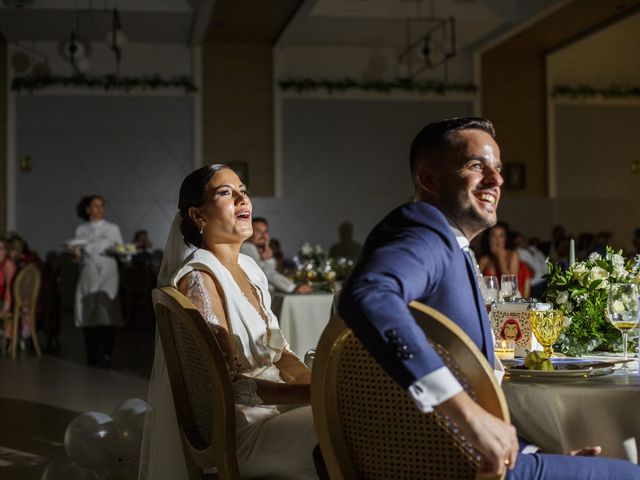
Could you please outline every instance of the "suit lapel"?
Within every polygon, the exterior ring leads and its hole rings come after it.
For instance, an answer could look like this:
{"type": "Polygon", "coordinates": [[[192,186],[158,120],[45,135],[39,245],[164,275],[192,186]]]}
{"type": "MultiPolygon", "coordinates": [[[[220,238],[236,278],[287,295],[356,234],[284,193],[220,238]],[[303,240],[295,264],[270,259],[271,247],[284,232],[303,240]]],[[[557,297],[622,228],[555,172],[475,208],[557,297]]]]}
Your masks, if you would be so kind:
{"type": "Polygon", "coordinates": [[[471,288],[473,292],[476,309],[481,324],[482,340],[483,342],[482,349],[492,367],[494,366],[494,354],[490,323],[482,297],[477,283],[476,272],[470,253],[467,249],[462,249],[471,288]]]}

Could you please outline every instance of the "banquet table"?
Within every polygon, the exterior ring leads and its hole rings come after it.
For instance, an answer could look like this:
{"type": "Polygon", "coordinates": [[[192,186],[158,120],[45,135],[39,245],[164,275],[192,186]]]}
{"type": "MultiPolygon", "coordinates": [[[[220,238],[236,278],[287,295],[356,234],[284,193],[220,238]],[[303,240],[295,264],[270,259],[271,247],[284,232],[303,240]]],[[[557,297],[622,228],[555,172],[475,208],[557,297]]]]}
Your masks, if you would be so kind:
{"type": "Polygon", "coordinates": [[[330,317],[333,295],[329,293],[313,293],[304,295],[292,294],[275,294],[272,303],[272,309],[279,320],[280,327],[292,350],[302,358],[308,350],[315,349],[322,332],[330,317]]]}
{"type": "MultiPolygon", "coordinates": [[[[626,374],[618,372],[610,375],[549,380],[508,378],[502,383],[512,418],[520,436],[540,447],[547,453],[564,453],[586,446],[601,445],[603,449],[602,456],[628,459],[637,463],[637,446],[640,442],[640,415],[638,411],[640,404],[640,377],[638,373],[626,374]]],[[[637,361],[633,365],[637,370],[637,361]]]]}

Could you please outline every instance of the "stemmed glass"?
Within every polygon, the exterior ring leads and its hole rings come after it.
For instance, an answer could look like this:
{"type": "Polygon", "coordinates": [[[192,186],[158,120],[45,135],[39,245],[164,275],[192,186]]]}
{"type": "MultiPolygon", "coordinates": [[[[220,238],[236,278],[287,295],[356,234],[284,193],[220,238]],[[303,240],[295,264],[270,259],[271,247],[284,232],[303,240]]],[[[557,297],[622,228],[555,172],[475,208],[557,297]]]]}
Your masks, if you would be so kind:
{"type": "MultiPolygon", "coordinates": [[[[623,359],[627,361],[627,354],[628,332],[637,327],[639,322],[638,315],[638,289],[637,285],[628,283],[616,283],[610,285],[607,303],[607,312],[609,321],[622,333],[623,343],[623,359]]],[[[624,370],[630,370],[626,363],[620,368],[624,370]]]]}
{"type": "Polygon", "coordinates": [[[480,289],[488,312],[491,307],[498,299],[498,281],[496,276],[480,276],[478,277],[480,289]]]}
{"type": "Polygon", "coordinates": [[[502,300],[507,302],[516,300],[518,293],[518,280],[517,275],[513,274],[502,274],[500,284],[500,291],[502,300]]]}
{"type": "Polygon", "coordinates": [[[539,343],[543,346],[545,354],[550,358],[553,353],[552,347],[557,340],[563,328],[564,316],[560,310],[533,310],[530,314],[530,322],[532,330],[539,343]]]}

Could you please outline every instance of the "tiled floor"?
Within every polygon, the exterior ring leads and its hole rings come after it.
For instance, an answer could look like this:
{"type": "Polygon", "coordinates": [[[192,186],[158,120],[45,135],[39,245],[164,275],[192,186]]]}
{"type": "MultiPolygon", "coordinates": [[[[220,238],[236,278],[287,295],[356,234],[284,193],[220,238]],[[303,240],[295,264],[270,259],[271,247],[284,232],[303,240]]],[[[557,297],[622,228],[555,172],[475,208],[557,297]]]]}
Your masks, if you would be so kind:
{"type": "Polygon", "coordinates": [[[65,315],[62,323],[61,350],[57,355],[44,354],[39,358],[29,351],[20,352],[16,361],[6,357],[0,357],[0,480],[62,480],[65,475],[43,478],[43,473],[49,463],[58,458],[65,457],[64,434],[67,426],[71,420],[81,413],[89,411],[103,412],[109,415],[121,401],[131,398],[145,399],[153,353],[153,331],[121,329],[117,333],[112,368],[108,370],[87,367],[84,363],[84,347],[81,331],[75,328],[69,315],[65,315]]]}

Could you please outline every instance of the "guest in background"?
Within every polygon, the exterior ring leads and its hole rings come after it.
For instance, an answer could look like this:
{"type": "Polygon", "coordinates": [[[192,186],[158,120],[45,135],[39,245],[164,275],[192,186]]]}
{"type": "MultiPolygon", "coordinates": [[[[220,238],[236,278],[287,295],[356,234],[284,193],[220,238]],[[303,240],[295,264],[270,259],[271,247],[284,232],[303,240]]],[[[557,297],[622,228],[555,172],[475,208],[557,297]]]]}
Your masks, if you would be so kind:
{"type": "Polygon", "coordinates": [[[579,235],[577,240],[576,251],[576,260],[585,260],[594,250],[594,244],[595,238],[593,234],[589,232],[584,232],[579,235]]]}
{"type": "Polygon", "coordinates": [[[134,235],[133,242],[138,250],[132,255],[130,264],[123,269],[123,310],[126,326],[148,327],[152,326],[154,320],[151,293],[156,284],[151,266],[152,258],[150,251],[152,243],[146,230],[137,230],[134,235]]]}
{"type": "Polygon", "coordinates": [[[80,263],[80,273],[75,295],[74,316],[76,326],[83,328],[86,347],[87,363],[93,366],[109,367],[115,338],[115,326],[122,326],[121,314],[116,300],[118,291],[119,277],[117,261],[109,252],[110,249],[123,242],[119,226],[104,220],[104,199],[98,195],[91,195],[82,198],[77,207],[77,215],[86,221],[77,227],[71,252],[80,263]]]}
{"type": "Polygon", "coordinates": [[[356,261],[362,248],[361,244],[353,240],[353,225],[349,222],[344,222],[339,225],[339,241],[331,246],[329,252],[329,256],[334,258],[343,257],[356,261]]]}
{"type": "Polygon", "coordinates": [[[542,298],[546,283],[544,276],[548,273],[548,269],[546,261],[546,256],[535,246],[530,244],[526,237],[519,232],[512,232],[512,243],[521,261],[525,263],[529,266],[531,275],[531,296],[535,298],[542,298]]]}
{"type": "Polygon", "coordinates": [[[312,288],[307,284],[301,284],[297,285],[294,281],[277,271],[277,262],[273,255],[273,251],[269,244],[270,238],[267,219],[261,217],[254,217],[252,221],[253,233],[249,239],[242,243],[240,252],[251,257],[260,267],[264,272],[267,278],[270,290],[278,292],[306,294],[312,292],[312,288]]]}
{"type": "Polygon", "coordinates": [[[518,275],[518,289],[522,297],[529,298],[531,291],[531,286],[530,282],[531,274],[528,265],[521,261],[516,250],[508,248],[507,241],[509,230],[508,225],[504,222],[499,222],[483,233],[481,244],[481,255],[478,260],[479,267],[483,275],[496,275],[499,280],[502,274],[511,274],[518,275]]]}
{"type": "Polygon", "coordinates": [[[37,253],[30,250],[26,241],[19,235],[13,232],[9,237],[7,242],[8,246],[9,254],[16,264],[18,270],[28,263],[35,263],[40,269],[42,266],[42,262],[37,253]]]}
{"type": "Polygon", "coordinates": [[[606,247],[608,246],[613,247],[614,237],[613,233],[609,231],[601,231],[596,234],[594,242],[594,252],[599,253],[603,258],[606,254],[606,247]]]}
{"type": "MultiPolygon", "coordinates": [[[[3,238],[0,237],[0,317],[3,318],[11,315],[12,299],[12,293],[11,288],[13,278],[16,272],[16,267],[15,263],[8,254],[8,248],[7,241],[3,238]]],[[[11,323],[8,323],[8,329],[4,333],[4,340],[7,344],[8,339],[12,337],[13,333],[11,329],[11,323]]]]}
{"type": "Polygon", "coordinates": [[[640,228],[636,228],[633,233],[632,242],[632,249],[627,256],[631,259],[635,257],[636,255],[640,255],[640,228]]]}
{"type": "Polygon", "coordinates": [[[269,246],[273,253],[273,257],[276,261],[276,268],[279,273],[284,273],[286,266],[286,259],[281,247],[279,240],[274,238],[269,239],[269,246]]]}

